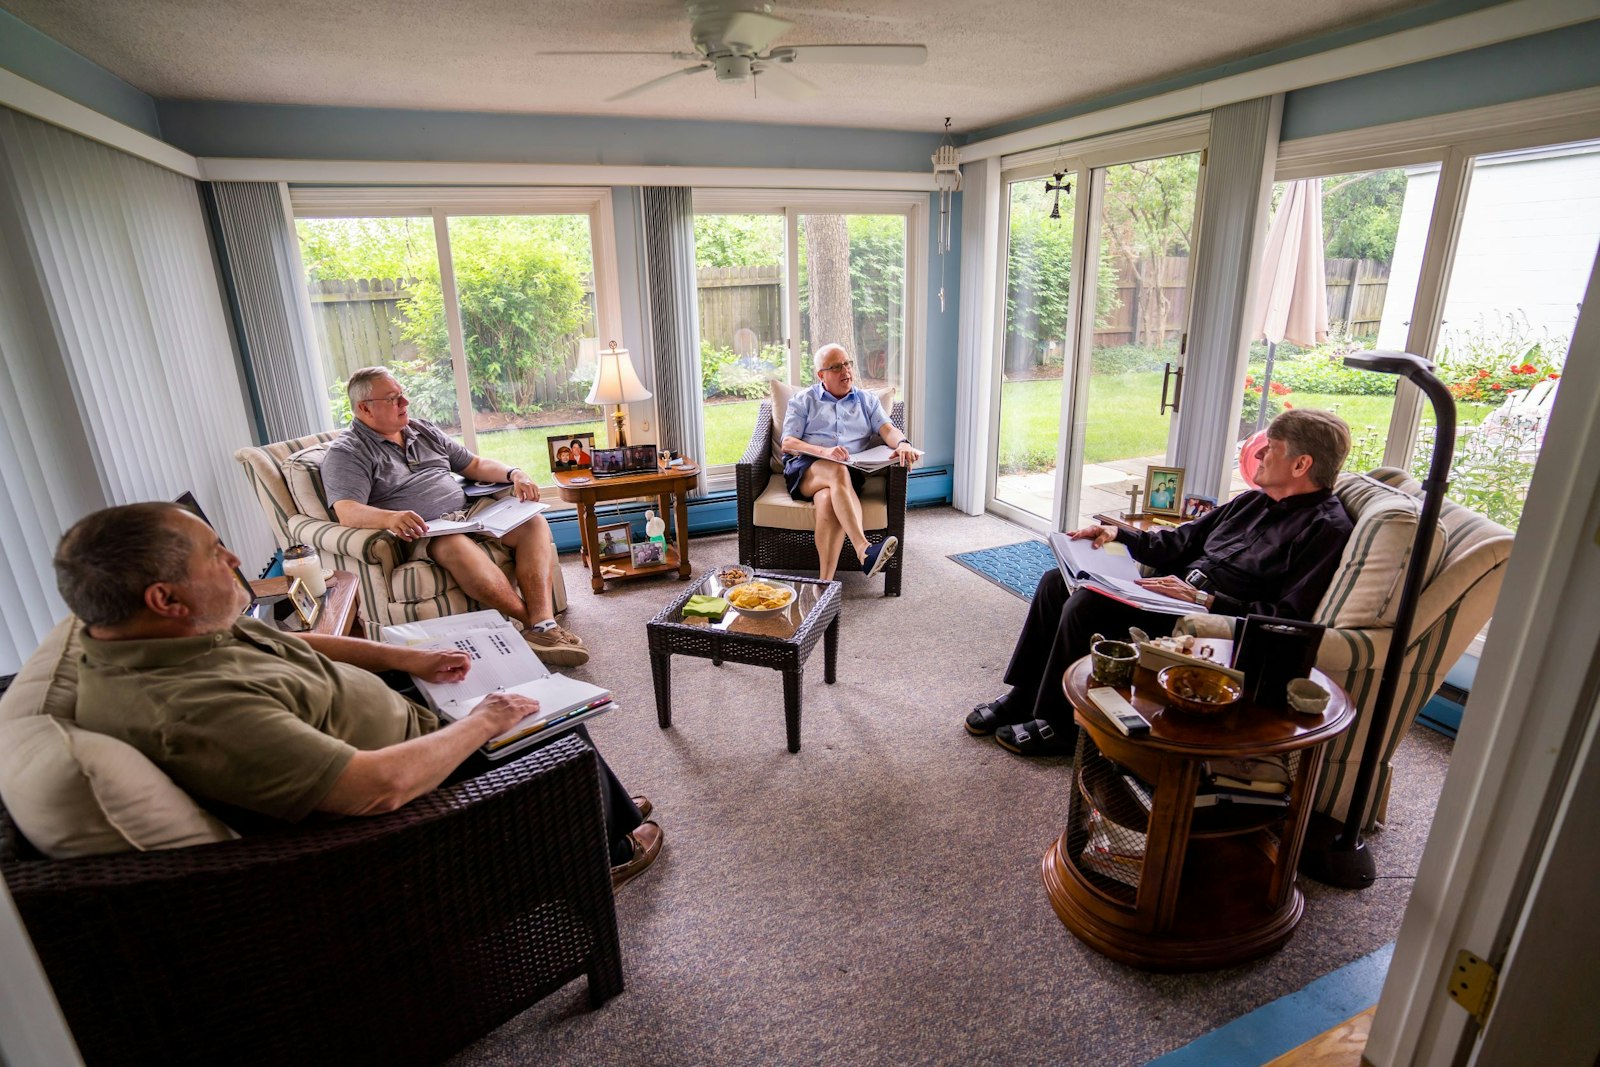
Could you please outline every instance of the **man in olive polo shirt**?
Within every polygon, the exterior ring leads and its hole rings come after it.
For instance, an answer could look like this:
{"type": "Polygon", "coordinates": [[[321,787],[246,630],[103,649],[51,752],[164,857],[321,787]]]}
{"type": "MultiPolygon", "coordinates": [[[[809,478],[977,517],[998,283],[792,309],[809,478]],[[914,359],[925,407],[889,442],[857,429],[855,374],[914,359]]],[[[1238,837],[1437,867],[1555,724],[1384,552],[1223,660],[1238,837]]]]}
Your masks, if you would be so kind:
{"type": "Polygon", "coordinates": [[[549,577],[556,549],[542,514],[506,534],[501,540],[512,552],[516,577],[515,587],[474,541],[474,535],[425,536],[426,522],[468,509],[464,491],[453,473],[482,481],[510,481],[519,500],[539,500],[538,485],[520,469],[471,453],[432,423],[409,415],[409,402],[397,380],[383,367],[367,367],[353,373],[346,387],[353,418],[350,427],[331,443],[320,468],[325,494],[340,524],[357,528],[386,529],[405,542],[416,542],[411,559],[428,559],[442,566],[471,598],[524,624],[524,639],[546,663],[562,668],[586,663],[589,654],[579,637],[555,623],[549,577]]]}
{"type": "MultiPolygon", "coordinates": [[[[77,723],[135,746],[192,796],[282,821],[297,822],[316,812],[355,816],[391,811],[438,786],[470,760],[483,744],[539,708],[530,698],[499,692],[486,696],[466,718],[447,725],[388,686],[372,671],[393,670],[444,682],[464,678],[471,664],[465,652],[421,650],[344,637],[286,633],[240,615],[249,598],[234,574],[239,562],[205,523],[177,504],[143,503],[105,509],[80,520],[65,534],[54,560],[60,594],[83,623],[77,723]]],[[[601,759],[603,801],[616,885],[645,869],[661,850],[661,828],[642,819],[650,803],[630,796],[601,759]]]]}

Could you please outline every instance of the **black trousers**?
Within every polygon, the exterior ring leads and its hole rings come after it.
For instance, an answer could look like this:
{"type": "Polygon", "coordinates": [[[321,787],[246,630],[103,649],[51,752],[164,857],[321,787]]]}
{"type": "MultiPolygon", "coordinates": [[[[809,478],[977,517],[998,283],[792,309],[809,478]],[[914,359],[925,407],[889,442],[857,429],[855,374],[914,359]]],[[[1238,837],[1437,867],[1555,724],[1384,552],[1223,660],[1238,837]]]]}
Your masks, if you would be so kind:
{"type": "Polygon", "coordinates": [[[1155,636],[1170,633],[1177,616],[1134,608],[1085,588],[1071,594],[1059,570],[1052,568],[1041,578],[1003,681],[1013,688],[1006,700],[1008,720],[1044,719],[1055,728],[1063,742],[1071,744],[1077,733],[1072,711],[1062,688],[1062,678],[1072,663],[1088,654],[1093,635],[1126,640],[1130,626],[1136,626],[1155,636]]]}
{"type": "MultiPolygon", "coordinates": [[[[595,751],[600,770],[602,806],[612,865],[623,863],[632,858],[632,847],[626,836],[643,823],[643,817],[628,791],[613,772],[594,744],[585,725],[579,725],[569,731],[579,736],[595,751]]],[[[562,731],[500,760],[491,760],[477,750],[458,766],[446,779],[444,784],[452,784],[475,777],[510,763],[566,734],[562,731]]],[[[384,671],[379,674],[388,686],[423,706],[427,703],[406,673],[397,671],[384,671]]]]}

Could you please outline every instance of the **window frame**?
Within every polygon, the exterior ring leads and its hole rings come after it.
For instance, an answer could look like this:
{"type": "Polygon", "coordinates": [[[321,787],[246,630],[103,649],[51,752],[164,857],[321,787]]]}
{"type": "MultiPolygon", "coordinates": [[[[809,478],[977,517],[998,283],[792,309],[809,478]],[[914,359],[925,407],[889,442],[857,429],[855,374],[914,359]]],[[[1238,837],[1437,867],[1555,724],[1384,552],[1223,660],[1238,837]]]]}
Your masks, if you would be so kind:
{"type": "MultiPolygon", "coordinates": [[[[473,215],[586,215],[589,220],[599,343],[623,337],[617,242],[610,187],[468,188],[426,186],[404,187],[289,187],[290,229],[297,218],[431,217],[439,260],[441,286],[448,297],[444,302],[458,410],[472,412],[470,387],[448,227],[449,218],[473,215]]],[[[653,399],[629,405],[629,421],[636,426],[657,418],[653,399]]],[[[478,453],[475,420],[462,416],[462,442],[469,451],[478,453]]],[[[635,365],[649,385],[649,362],[636,360],[635,365]]]]}
{"type": "MultiPolygon", "coordinates": [[[[693,191],[694,214],[767,214],[784,216],[786,233],[785,268],[785,322],[788,380],[791,385],[810,385],[801,381],[797,341],[800,335],[799,288],[799,216],[807,214],[844,214],[903,215],[906,219],[906,287],[904,320],[905,382],[900,399],[905,402],[907,436],[914,441],[923,441],[925,420],[929,193],[923,192],[887,192],[856,190],[697,188],[693,191]]],[[[734,463],[707,466],[707,477],[730,484],[734,463]]]]}

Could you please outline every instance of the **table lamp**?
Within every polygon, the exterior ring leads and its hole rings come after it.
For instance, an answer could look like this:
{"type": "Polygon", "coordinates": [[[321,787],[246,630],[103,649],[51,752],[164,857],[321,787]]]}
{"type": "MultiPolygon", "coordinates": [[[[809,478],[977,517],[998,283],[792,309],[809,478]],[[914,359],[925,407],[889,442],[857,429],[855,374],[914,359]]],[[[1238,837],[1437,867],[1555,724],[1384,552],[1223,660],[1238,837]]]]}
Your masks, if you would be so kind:
{"type": "Polygon", "coordinates": [[[1315,819],[1308,831],[1300,866],[1304,873],[1327,885],[1360,890],[1374,884],[1376,863],[1361,836],[1361,825],[1375,779],[1392,706],[1402,675],[1406,652],[1435,531],[1447,489],[1456,435],[1456,410],[1453,396],[1435,373],[1435,365],[1414,354],[1388,351],[1364,351],[1345,356],[1344,365],[1352,369],[1397,375],[1406,378],[1429,399],[1434,413],[1436,433],[1416,530],[1390,642],[1346,818],[1342,825],[1327,819],[1315,819]]]}
{"type": "Polygon", "coordinates": [[[626,412],[623,405],[651,398],[652,394],[638,378],[627,350],[618,348],[613,340],[608,349],[598,354],[594,383],[586,399],[586,403],[599,406],[609,404],[617,406],[612,417],[614,423],[612,447],[626,446],[625,427],[626,412]]]}

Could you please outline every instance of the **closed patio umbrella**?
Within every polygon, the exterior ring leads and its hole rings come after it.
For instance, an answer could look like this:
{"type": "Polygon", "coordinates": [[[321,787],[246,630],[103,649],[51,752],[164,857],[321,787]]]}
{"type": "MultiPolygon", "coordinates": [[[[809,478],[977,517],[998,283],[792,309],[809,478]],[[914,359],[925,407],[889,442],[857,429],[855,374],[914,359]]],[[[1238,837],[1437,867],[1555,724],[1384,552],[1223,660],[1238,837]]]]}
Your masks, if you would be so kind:
{"type": "Polygon", "coordinates": [[[1276,345],[1285,340],[1307,347],[1326,340],[1328,331],[1321,178],[1290,181],[1268,233],[1263,262],[1262,283],[1252,321],[1251,339],[1267,339],[1268,351],[1256,428],[1265,426],[1276,345]]]}

